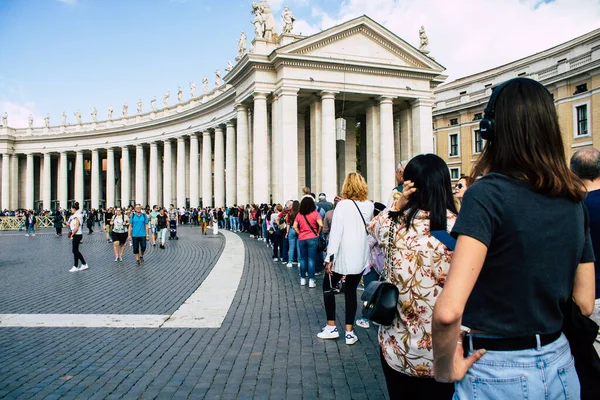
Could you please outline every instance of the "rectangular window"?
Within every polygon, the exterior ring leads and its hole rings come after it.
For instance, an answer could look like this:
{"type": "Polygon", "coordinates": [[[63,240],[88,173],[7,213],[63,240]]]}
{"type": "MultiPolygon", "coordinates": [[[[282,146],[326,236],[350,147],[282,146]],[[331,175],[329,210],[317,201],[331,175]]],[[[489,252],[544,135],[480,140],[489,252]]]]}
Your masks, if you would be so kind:
{"type": "Polygon", "coordinates": [[[456,133],[454,134],[450,134],[449,137],[449,156],[451,157],[455,157],[459,155],[459,141],[458,134],[456,133]]]}
{"type": "Polygon", "coordinates": [[[587,108],[587,104],[576,107],[577,125],[577,136],[581,136],[589,134],[588,133],[588,125],[587,108]]]}
{"type": "Polygon", "coordinates": [[[587,90],[587,85],[585,82],[584,84],[578,85],[577,84],[576,89],[574,93],[573,93],[574,95],[586,92],[587,90]]]}
{"type": "Polygon", "coordinates": [[[481,136],[480,131],[479,129],[478,129],[474,131],[474,153],[476,154],[481,153],[484,147],[484,142],[481,136]]]}
{"type": "Polygon", "coordinates": [[[453,125],[458,125],[458,119],[456,118],[452,118],[454,119],[450,119],[450,123],[451,127],[453,125]]]}
{"type": "Polygon", "coordinates": [[[474,117],[473,120],[481,120],[482,118],[482,113],[476,113],[475,115],[474,113],[474,117]]]}
{"type": "Polygon", "coordinates": [[[450,168],[451,180],[458,180],[460,177],[460,168],[456,167],[454,168],[450,168]]]}

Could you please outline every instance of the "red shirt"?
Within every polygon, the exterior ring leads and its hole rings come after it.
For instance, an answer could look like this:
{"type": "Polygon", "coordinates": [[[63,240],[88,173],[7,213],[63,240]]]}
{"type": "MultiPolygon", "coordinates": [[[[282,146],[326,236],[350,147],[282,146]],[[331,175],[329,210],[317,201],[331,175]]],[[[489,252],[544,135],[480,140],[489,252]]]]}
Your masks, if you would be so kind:
{"type": "Polygon", "coordinates": [[[305,216],[299,213],[296,215],[295,222],[297,223],[299,232],[300,232],[298,236],[299,240],[313,239],[318,237],[314,232],[318,233],[319,226],[317,221],[322,219],[318,211],[314,211],[309,214],[305,216]],[[307,223],[307,219],[312,227],[312,230],[307,223]]]}

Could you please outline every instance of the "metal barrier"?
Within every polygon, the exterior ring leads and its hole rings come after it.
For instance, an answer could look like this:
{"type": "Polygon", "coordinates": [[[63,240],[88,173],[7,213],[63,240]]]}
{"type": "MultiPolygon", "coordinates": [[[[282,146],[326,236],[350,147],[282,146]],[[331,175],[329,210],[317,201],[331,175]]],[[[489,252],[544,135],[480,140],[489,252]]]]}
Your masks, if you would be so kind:
{"type": "MultiPolygon", "coordinates": [[[[24,216],[20,217],[0,217],[0,231],[18,230],[22,223],[24,222],[25,218],[24,216]]],[[[53,228],[54,226],[53,217],[47,216],[36,216],[36,222],[35,229],[46,228],[53,228]]],[[[25,227],[23,224],[22,228],[24,231],[25,227]]]]}

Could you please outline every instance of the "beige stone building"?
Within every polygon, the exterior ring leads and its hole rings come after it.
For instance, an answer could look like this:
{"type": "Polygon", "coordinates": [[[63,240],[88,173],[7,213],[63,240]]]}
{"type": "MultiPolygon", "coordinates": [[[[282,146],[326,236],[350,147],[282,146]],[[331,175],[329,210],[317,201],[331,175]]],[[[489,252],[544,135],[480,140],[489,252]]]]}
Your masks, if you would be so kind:
{"type": "Polygon", "coordinates": [[[436,98],[433,114],[434,146],[436,153],[448,163],[453,181],[458,180],[461,175],[468,175],[485,144],[478,133],[479,123],[493,87],[509,79],[522,76],[537,80],[544,84],[553,95],[557,109],[564,142],[568,159],[579,148],[591,146],[600,147],[600,28],[584,35],[544,51],[493,69],[459,79],[440,86],[434,91],[436,98]]]}

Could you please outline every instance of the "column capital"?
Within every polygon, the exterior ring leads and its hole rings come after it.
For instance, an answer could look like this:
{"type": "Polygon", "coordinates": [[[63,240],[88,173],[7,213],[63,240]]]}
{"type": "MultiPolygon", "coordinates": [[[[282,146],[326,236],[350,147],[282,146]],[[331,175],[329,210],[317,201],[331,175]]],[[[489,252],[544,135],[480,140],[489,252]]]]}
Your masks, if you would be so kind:
{"type": "Polygon", "coordinates": [[[253,94],[254,100],[266,100],[269,93],[268,92],[256,91],[253,94]]]}
{"type": "Polygon", "coordinates": [[[297,96],[300,89],[297,87],[279,87],[274,93],[275,96],[297,96]]]}
{"type": "Polygon", "coordinates": [[[335,95],[340,92],[328,91],[323,91],[320,93],[321,99],[331,99],[335,100],[335,95]]]}
{"type": "Polygon", "coordinates": [[[208,130],[205,130],[202,132],[203,136],[210,136],[211,132],[207,129],[208,130]]]}
{"type": "Polygon", "coordinates": [[[235,108],[237,112],[244,112],[246,111],[248,107],[241,103],[239,103],[235,105],[235,108]]]}
{"type": "Polygon", "coordinates": [[[185,137],[181,136],[182,137],[178,137],[177,140],[178,143],[184,143],[185,141],[185,137]]]}
{"type": "Polygon", "coordinates": [[[142,148],[143,150],[144,144],[145,143],[139,143],[135,145],[136,149],[138,149],[142,148]]]}
{"type": "Polygon", "coordinates": [[[435,103],[434,99],[428,98],[416,98],[418,99],[414,99],[410,104],[411,108],[414,108],[422,106],[428,107],[432,107],[435,103]]]}
{"type": "Polygon", "coordinates": [[[226,127],[229,128],[235,127],[235,125],[233,121],[234,120],[228,120],[226,123],[226,127]]]}
{"type": "Polygon", "coordinates": [[[217,130],[222,132],[223,131],[223,127],[222,129],[221,125],[216,125],[218,126],[214,127],[215,133],[217,130]]]}
{"type": "Polygon", "coordinates": [[[395,97],[391,96],[380,96],[379,99],[380,104],[393,104],[393,101],[395,97]]]}
{"type": "Polygon", "coordinates": [[[152,141],[154,142],[150,142],[150,146],[151,148],[154,147],[156,148],[158,146],[158,142],[156,141],[152,141]]]}
{"type": "Polygon", "coordinates": [[[107,147],[106,149],[107,153],[110,152],[114,153],[114,148],[112,147],[107,147]]]}

